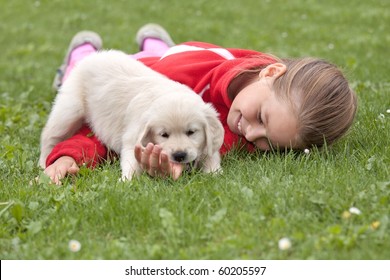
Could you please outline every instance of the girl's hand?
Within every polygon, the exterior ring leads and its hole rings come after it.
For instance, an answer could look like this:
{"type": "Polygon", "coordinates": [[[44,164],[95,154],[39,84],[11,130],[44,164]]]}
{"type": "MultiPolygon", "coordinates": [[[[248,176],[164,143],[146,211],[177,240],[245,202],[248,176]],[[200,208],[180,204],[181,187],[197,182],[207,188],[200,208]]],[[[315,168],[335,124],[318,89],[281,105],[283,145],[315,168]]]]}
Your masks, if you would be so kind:
{"type": "Polygon", "coordinates": [[[61,179],[63,179],[67,174],[71,174],[73,175],[78,173],[79,171],[79,166],[78,168],[76,161],[71,157],[67,156],[63,156],[59,158],[53,163],[44,170],[44,173],[50,177],[51,181],[57,185],[61,185],[61,179]]]}
{"type": "Polygon", "coordinates": [[[136,145],[135,148],[134,153],[137,160],[140,164],[143,170],[147,172],[151,177],[160,176],[164,177],[170,175],[175,181],[179,178],[183,171],[183,165],[169,161],[168,155],[164,152],[160,146],[150,143],[144,148],[140,145],[136,145]]]}

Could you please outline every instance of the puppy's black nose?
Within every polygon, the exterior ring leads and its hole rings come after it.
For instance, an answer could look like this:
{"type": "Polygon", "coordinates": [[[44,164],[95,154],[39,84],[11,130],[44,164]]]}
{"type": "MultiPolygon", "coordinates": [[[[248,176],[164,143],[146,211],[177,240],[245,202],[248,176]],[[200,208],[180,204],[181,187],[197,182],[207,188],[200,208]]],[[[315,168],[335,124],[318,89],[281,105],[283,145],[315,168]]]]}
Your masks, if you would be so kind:
{"type": "Polygon", "coordinates": [[[176,162],[181,162],[185,160],[187,155],[187,153],[182,151],[177,151],[179,152],[176,152],[172,154],[173,158],[176,162]]]}

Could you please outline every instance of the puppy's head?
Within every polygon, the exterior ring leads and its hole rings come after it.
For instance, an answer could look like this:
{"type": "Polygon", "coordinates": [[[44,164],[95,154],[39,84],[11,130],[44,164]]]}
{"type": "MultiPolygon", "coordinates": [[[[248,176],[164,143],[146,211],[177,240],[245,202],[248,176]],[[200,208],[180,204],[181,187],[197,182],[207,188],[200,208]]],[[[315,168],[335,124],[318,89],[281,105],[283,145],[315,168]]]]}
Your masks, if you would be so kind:
{"type": "Polygon", "coordinates": [[[171,161],[182,163],[189,163],[200,160],[203,156],[211,156],[218,151],[223,142],[224,131],[222,125],[218,119],[218,115],[211,105],[205,103],[199,98],[185,98],[188,93],[182,93],[182,97],[164,101],[160,106],[153,108],[152,113],[149,113],[145,128],[140,140],[141,144],[145,147],[148,143],[159,144],[162,148],[169,156],[171,161]]]}

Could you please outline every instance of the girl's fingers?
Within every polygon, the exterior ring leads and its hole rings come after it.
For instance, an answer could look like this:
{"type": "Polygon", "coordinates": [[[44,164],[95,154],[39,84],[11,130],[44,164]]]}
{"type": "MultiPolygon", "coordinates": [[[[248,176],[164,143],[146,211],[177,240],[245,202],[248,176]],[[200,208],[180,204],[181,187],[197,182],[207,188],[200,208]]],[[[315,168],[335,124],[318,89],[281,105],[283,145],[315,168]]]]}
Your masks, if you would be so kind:
{"type": "Polygon", "coordinates": [[[140,164],[143,170],[147,172],[151,176],[165,176],[170,175],[175,181],[179,178],[183,171],[183,166],[180,164],[170,162],[168,155],[162,151],[162,149],[159,145],[155,145],[149,142],[145,148],[138,145],[134,148],[134,153],[137,160],[140,164]]]}
{"type": "Polygon", "coordinates": [[[150,153],[149,163],[148,174],[154,177],[157,176],[161,175],[160,168],[160,157],[161,149],[159,146],[155,145],[152,150],[151,155],[150,153]]]}
{"type": "Polygon", "coordinates": [[[150,165],[150,158],[153,148],[154,145],[150,143],[146,145],[146,147],[142,153],[141,159],[140,163],[143,170],[148,171],[149,171],[150,165]]]}
{"type": "Polygon", "coordinates": [[[143,149],[141,145],[136,145],[134,150],[134,154],[136,159],[139,163],[141,163],[142,153],[143,153],[143,149]]]}
{"type": "Polygon", "coordinates": [[[168,156],[165,152],[161,152],[161,157],[160,155],[161,161],[161,169],[164,173],[165,170],[165,174],[170,174],[171,169],[169,168],[171,167],[170,164],[168,156]]]}

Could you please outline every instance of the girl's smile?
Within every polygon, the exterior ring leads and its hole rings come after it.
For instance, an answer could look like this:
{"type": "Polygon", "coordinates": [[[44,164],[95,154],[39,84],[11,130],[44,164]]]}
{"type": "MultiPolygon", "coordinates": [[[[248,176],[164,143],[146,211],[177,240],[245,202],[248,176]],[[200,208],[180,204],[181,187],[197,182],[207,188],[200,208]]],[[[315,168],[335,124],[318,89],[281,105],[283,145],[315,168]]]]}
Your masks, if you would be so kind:
{"type": "Polygon", "coordinates": [[[241,124],[242,115],[241,114],[238,118],[236,124],[237,122],[237,130],[239,131],[238,135],[243,136],[241,124]]]}

